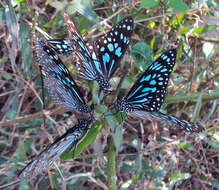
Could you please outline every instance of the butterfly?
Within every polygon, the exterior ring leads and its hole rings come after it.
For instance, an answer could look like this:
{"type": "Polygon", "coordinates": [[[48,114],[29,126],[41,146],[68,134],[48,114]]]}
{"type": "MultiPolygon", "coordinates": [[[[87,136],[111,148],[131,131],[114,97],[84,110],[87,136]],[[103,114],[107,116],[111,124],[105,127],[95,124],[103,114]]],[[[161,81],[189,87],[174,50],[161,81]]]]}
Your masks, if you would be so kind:
{"type": "Polygon", "coordinates": [[[35,41],[35,53],[40,66],[40,67],[44,73],[44,82],[47,89],[54,102],[58,105],[70,110],[76,110],[82,113],[90,113],[91,111],[91,107],[86,104],[82,94],[79,89],[77,85],[70,74],[70,73],[56,53],[48,44],[47,46],[46,40],[38,38],[35,41]]]}
{"type": "MultiPolygon", "coordinates": [[[[94,81],[92,80],[96,80],[100,87],[106,90],[110,88],[111,86],[109,82],[110,79],[118,67],[120,62],[126,51],[130,41],[133,32],[134,26],[134,22],[133,17],[129,16],[120,21],[117,25],[113,26],[110,31],[95,41],[91,43],[85,43],[85,42],[79,33],[76,27],[72,21],[67,13],[63,10],[63,16],[66,22],[69,34],[69,41],[73,48],[76,53],[79,63],[79,72],[78,76],[84,79],[94,81]]],[[[64,43],[67,40],[63,40],[64,48],[59,44],[61,40],[48,41],[49,44],[53,44],[53,48],[56,52],[61,53],[70,50],[70,45],[66,46],[64,43]],[[58,43],[55,45],[56,41],[58,43]]]]}
{"type": "Polygon", "coordinates": [[[172,71],[176,61],[177,49],[170,49],[164,53],[150,65],[147,69],[135,83],[129,91],[127,95],[122,99],[117,99],[117,107],[120,112],[129,112],[133,113],[137,115],[145,115],[148,119],[162,120],[166,120],[170,122],[175,125],[177,125],[188,134],[195,132],[199,132],[203,130],[203,128],[197,124],[192,123],[185,120],[181,120],[174,116],[164,114],[159,111],[161,106],[164,101],[167,87],[170,75],[172,71]]]}
{"type": "Polygon", "coordinates": [[[52,165],[66,149],[70,146],[75,150],[78,144],[83,138],[87,132],[90,128],[89,125],[92,123],[93,119],[88,120],[86,119],[79,119],[77,124],[73,127],[68,130],[67,131],[67,132],[60,137],[56,139],[53,143],[49,145],[38,155],[30,162],[20,171],[18,173],[18,177],[21,179],[27,178],[29,179],[43,173],[47,171],[48,167],[52,165]]]}

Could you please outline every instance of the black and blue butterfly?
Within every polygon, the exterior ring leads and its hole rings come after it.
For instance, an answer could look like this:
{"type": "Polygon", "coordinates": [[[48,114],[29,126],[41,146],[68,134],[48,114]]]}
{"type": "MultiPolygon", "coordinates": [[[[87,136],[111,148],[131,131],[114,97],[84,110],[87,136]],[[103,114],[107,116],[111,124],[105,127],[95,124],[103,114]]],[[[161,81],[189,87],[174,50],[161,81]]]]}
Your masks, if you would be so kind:
{"type": "Polygon", "coordinates": [[[175,64],[176,60],[177,50],[175,49],[170,49],[164,53],[156,60],[152,63],[131,88],[126,96],[122,99],[117,101],[117,107],[120,112],[130,112],[136,115],[142,116],[143,115],[150,119],[161,120],[166,120],[170,122],[175,125],[177,125],[188,134],[195,132],[199,132],[203,130],[203,128],[197,124],[192,123],[185,120],[181,120],[173,116],[164,114],[159,111],[161,106],[164,101],[168,84],[169,78],[175,64]]]}
{"type": "Polygon", "coordinates": [[[79,119],[77,124],[73,127],[68,130],[67,131],[67,132],[60,137],[56,139],[53,143],[47,146],[40,154],[33,158],[33,160],[26,165],[22,170],[18,172],[18,177],[21,179],[29,179],[34,177],[38,175],[41,175],[47,171],[48,167],[52,165],[67,148],[71,146],[74,150],[75,150],[78,144],[83,138],[86,134],[87,132],[90,128],[90,124],[92,123],[93,119],[88,120],[86,119],[79,119]]]}
{"type": "Polygon", "coordinates": [[[67,109],[72,110],[76,110],[82,113],[91,113],[91,107],[87,105],[79,88],[75,82],[70,74],[70,73],[56,53],[47,43],[44,39],[39,39],[38,37],[35,41],[35,51],[37,59],[41,68],[44,73],[44,82],[53,101],[57,104],[67,109]]]}
{"type": "Polygon", "coordinates": [[[133,32],[134,26],[134,22],[133,17],[129,16],[120,21],[117,25],[113,26],[110,31],[95,41],[91,43],[85,43],[74,24],[67,13],[63,10],[63,16],[66,22],[69,34],[69,45],[66,40],[49,40],[48,43],[56,52],[62,54],[71,52],[73,48],[80,62],[79,67],[79,77],[84,79],[93,81],[96,80],[100,87],[107,90],[111,87],[109,81],[112,76],[118,67],[120,62],[126,51],[130,41],[133,32]]]}

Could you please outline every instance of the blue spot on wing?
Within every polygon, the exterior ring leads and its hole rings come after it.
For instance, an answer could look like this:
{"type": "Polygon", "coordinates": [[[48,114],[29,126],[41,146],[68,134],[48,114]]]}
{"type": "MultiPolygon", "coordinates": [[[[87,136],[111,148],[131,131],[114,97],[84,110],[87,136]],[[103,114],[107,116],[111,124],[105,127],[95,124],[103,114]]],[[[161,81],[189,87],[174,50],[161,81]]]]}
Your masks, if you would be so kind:
{"type": "Polygon", "coordinates": [[[119,57],[122,55],[121,48],[122,47],[118,47],[115,52],[115,54],[119,57]]]}
{"type": "Polygon", "coordinates": [[[113,44],[109,43],[107,46],[110,52],[111,52],[115,49],[114,48],[113,44]]]}

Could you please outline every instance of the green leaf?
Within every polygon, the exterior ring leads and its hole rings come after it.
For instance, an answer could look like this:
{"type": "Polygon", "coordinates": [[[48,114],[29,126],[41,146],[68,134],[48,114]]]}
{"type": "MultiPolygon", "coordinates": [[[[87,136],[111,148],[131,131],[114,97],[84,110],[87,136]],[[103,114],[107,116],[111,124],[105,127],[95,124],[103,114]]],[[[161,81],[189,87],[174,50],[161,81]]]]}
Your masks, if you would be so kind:
{"type": "MultiPolygon", "coordinates": [[[[180,24],[181,24],[185,15],[185,13],[181,13],[183,12],[176,14],[176,19],[179,25],[180,24]]],[[[175,20],[175,19],[174,18],[174,20],[175,20]]]]}
{"type": "Polygon", "coordinates": [[[113,131],[114,129],[115,131],[118,126],[118,124],[116,116],[110,116],[109,114],[109,116],[105,118],[106,122],[107,122],[108,126],[112,127],[113,131]]]}
{"type": "Polygon", "coordinates": [[[80,154],[84,149],[87,145],[91,144],[91,143],[96,137],[98,133],[102,127],[102,124],[98,124],[96,123],[92,125],[91,128],[79,143],[76,147],[76,149],[70,150],[71,147],[70,147],[65,151],[64,152],[60,157],[62,160],[72,159],[71,158],[76,156],[80,154]]]}
{"type": "Polygon", "coordinates": [[[72,14],[76,11],[84,16],[90,20],[96,22],[96,17],[97,17],[96,13],[92,10],[91,1],[92,0],[78,0],[76,1],[75,1],[71,3],[66,6],[66,10],[68,14],[72,14]]]}
{"type": "MultiPolygon", "coordinates": [[[[141,171],[142,169],[143,156],[144,155],[140,154],[137,156],[136,163],[136,167],[137,171],[141,171]]],[[[136,175],[136,177],[137,177],[137,176],[136,175]]]]}
{"type": "Polygon", "coordinates": [[[6,73],[1,73],[2,77],[6,79],[7,80],[13,79],[12,78],[12,76],[10,74],[6,73]]]}
{"type": "Polygon", "coordinates": [[[123,130],[123,124],[121,124],[117,126],[115,132],[114,136],[113,134],[114,143],[116,147],[116,151],[118,151],[119,148],[121,143],[123,140],[123,133],[122,128],[123,130]]]}
{"type": "Polygon", "coordinates": [[[5,14],[6,22],[9,32],[11,35],[13,39],[16,43],[17,45],[18,39],[18,28],[17,19],[13,8],[10,2],[11,1],[6,1],[8,6],[8,7],[5,8],[5,14]]]}
{"type": "Polygon", "coordinates": [[[135,55],[136,57],[137,62],[139,67],[144,71],[145,69],[148,65],[152,63],[153,59],[153,54],[150,46],[147,44],[143,42],[140,42],[136,43],[133,47],[131,51],[131,54],[135,55]],[[146,64],[147,62],[147,65],[146,64]]]}
{"type": "Polygon", "coordinates": [[[193,30],[193,33],[200,34],[201,34],[215,30],[217,27],[218,26],[213,24],[211,25],[205,25],[198,27],[193,30]]]}
{"type": "Polygon", "coordinates": [[[149,45],[143,42],[139,42],[135,44],[132,49],[131,53],[134,54],[138,54],[145,58],[149,58],[152,56],[148,56],[152,54],[152,53],[151,49],[149,45]]]}
{"type": "Polygon", "coordinates": [[[57,1],[55,2],[50,2],[49,4],[53,7],[59,10],[63,9],[66,5],[66,3],[61,2],[57,1]]]}
{"type": "Polygon", "coordinates": [[[216,141],[210,140],[206,140],[207,143],[211,146],[217,149],[219,149],[219,143],[216,141]]]}
{"type": "Polygon", "coordinates": [[[185,12],[189,9],[187,5],[181,0],[168,0],[166,1],[169,6],[169,7],[173,8],[176,12],[185,12]]]}
{"type": "Polygon", "coordinates": [[[4,12],[5,8],[0,8],[0,23],[1,27],[4,19],[4,12]]]}
{"type": "MultiPolygon", "coordinates": [[[[5,114],[9,119],[15,119],[18,115],[16,111],[12,110],[8,110],[5,114]]],[[[14,101],[13,102],[14,104],[14,101]]]]}
{"type": "Polygon", "coordinates": [[[20,34],[19,32],[20,45],[23,61],[24,66],[23,64],[24,72],[25,74],[29,74],[30,62],[31,62],[30,59],[31,61],[30,53],[31,55],[30,50],[30,46],[28,41],[27,41],[30,37],[30,33],[29,26],[27,24],[21,23],[20,26],[20,34]]]}
{"type": "Polygon", "coordinates": [[[187,34],[187,32],[192,28],[189,26],[184,26],[180,28],[180,33],[183,34],[187,34]]]}
{"type": "Polygon", "coordinates": [[[141,7],[144,8],[151,8],[156,7],[159,3],[161,1],[157,0],[141,0],[141,7]]]}
{"type": "Polygon", "coordinates": [[[191,148],[191,145],[185,142],[181,142],[180,144],[179,142],[179,147],[182,148],[191,148]]]}
{"type": "Polygon", "coordinates": [[[210,182],[214,188],[219,189],[219,181],[211,180],[210,181],[210,182]]]}
{"type": "Polygon", "coordinates": [[[170,185],[172,186],[178,182],[182,180],[183,180],[187,179],[191,177],[191,174],[189,173],[182,173],[179,171],[175,171],[171,177],[170,180],[170,185]]]}
{"type": "Polygon", "coordinates": [[[28,190],[29,188],[28,184],[28,180],[26,178],[25,180],[21,180],[21,182],[19,184],[19,190],[28,190]]]}
{"type": "Polygon", "coordinates": [[[165,176],[167,172],[164,170],[155,170],[157,171],[153,171],[151,174],[152,177],[156,178],[160,178],[165,176]]]}
{"type": "Polygon", "coordinates": [[[194,113],[193,114],[192,120],[190,121],[195,122],[198,120],[199,116],[202,103],[202,100],[203,94],[200,94],[200,95],[196,104],[194,113]]]}
{"type": "Polygon", "coordinates": [[[24,161],[26,157],[26,152],[24,146],[24,142],[21,138],[18,143],[18,146],[16,152],[16,158],[19,160],[24,161]]]}

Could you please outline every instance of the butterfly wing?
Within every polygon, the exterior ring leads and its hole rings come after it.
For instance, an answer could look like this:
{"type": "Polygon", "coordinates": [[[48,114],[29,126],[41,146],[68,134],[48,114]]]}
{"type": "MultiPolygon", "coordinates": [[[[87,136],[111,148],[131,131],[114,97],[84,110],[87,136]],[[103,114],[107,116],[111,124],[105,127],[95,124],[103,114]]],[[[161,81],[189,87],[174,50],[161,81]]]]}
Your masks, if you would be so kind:
{"type": "Polygon", "coordinates": [[[176,49],[171,49],[162,54],[158,59],[153,62],[141,76],[133,86],[128,93],[124,99],[129,105],[131,108],[136,109],[148,111],[158,111],[160,108],[164,100],[169,79],[169,77],[172,71],[175,64],[177,51],[176,49]]]}
{"type": "Polygon", "coordinates": [[[47,45],[51,48],[58,54],[64,55],[67,54],[71,54],[73,52],[73,48],[69,42],[65,39],[59,39],[55,40],[47,40],[47,45]]]}
{"type": "Polygon", "coordinates": [[[167,115],[160,112],[150,112],[135,110],[135,111],[130,114],[133,114],[139,116],[142,118],[144,116],[149,119],[154,120],[160,121],[161,120],[165,120],[169,122],[173,125],[178,126],[181,130],[185,131],[185,133],[189,135],[189,134],[201,132],[205,129],[204,128],[197,124],[195,124],[191,122],[184,120],[180,120],[180,119],[176,117],[171,115],[167,115]]]}
{"type": "Polygon", "coordinates": [[[101,37],[95,41],[93,46],[98,60],[100,61],[101,70],[104,76],[106,76],[109,80],[113,74],[114,73],[126,51],[130,41],[133,32],[134,26],[134,22],[133,17],[129,16],[122,20],[117,24],[111,28],[111,30],[101,37]]]}
{"type": "Polygon", "coordinates": [[[75,82],[71,76],[68,70],[62,62],[61,60],[53,50],[47,46],[43,40],[38,39],[37,41],[36,39],[35,51],[39,62],[41,67],[45,74],[44,79],[45,86],[46,86],[48,90],[50,95],[55,103],[67,109],[73,110],[76,109],[76,110],[81,112],[86,113],[90,112],[90,108],[91,107],[87,106],[79,89],[75,82]]]}
{"type": "Polygon", "coordinates": [[[55,140],[52,144],[48,145],[46,149],[44,150],[29,163],[18,173],[18,177],[21,179],[27,178],[29,179],[33,177],[43,173],[47,171],[47,168],[53,164],[59,157],[69,146],[73,144],[73,146],[75,149],[78,143],[83,137],[88,130],[91,122],[91,120],[81,119],[78,122],[78,124],[71,128],[64,134],[60,137],[55,140]]]}
{"type": "Polygon", "coordinates": [[[85,43],[74,24],[71,20],[68,14],[63,10],[62,13],[64,18],[67,25],[68,30],[70,38],[70,41],[72,46],[75,50],[77,56],[79,60],[78,60],[80,64],[81,70],[79,74],[79,76],[87,80],[95,80],[100,73],[97,71],[100,66],[100,64],[97,60],[95,63],[92,59],[92,56],[88,49],[88,48],[85,43]]]}

